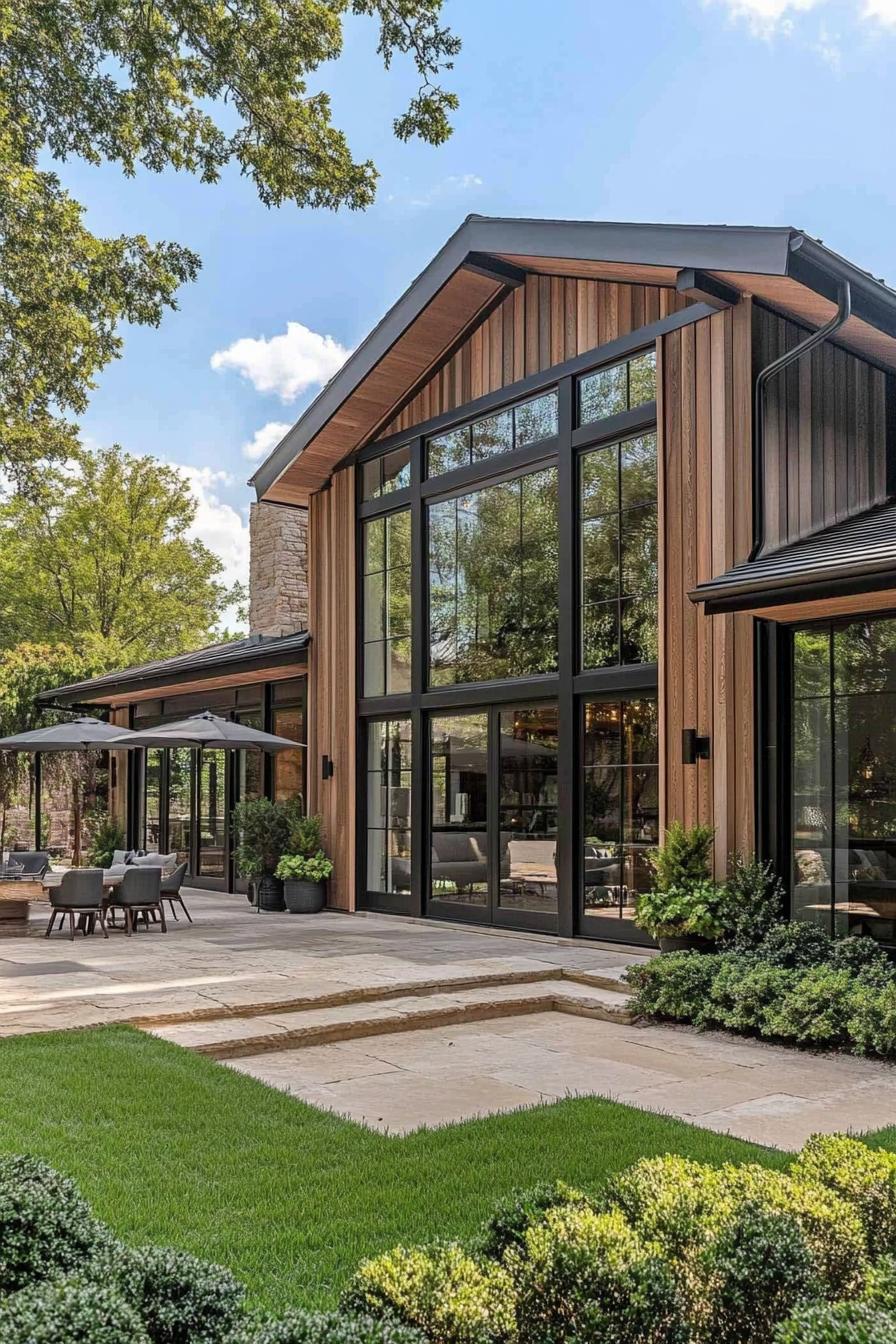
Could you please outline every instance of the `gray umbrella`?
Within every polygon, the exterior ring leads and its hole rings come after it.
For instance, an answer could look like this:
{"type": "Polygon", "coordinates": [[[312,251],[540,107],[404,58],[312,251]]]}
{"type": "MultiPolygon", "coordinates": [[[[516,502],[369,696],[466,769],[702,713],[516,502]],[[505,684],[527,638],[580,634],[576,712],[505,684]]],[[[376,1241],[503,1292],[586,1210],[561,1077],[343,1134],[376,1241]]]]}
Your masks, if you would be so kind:
{"type": "Polygon", "coordinates": [[[19,752],[73,752],[90,750],[125,749],[132,734],[118,726],[109,724],[92,717],[82,716],[69,721],[17,734],[0,740],[0,750],[19,752]]]}
{"type": "Polygon", "coordinates": [[[304,744],[253,728],[248,725],[228,720],[204,710],[186,719],[141,731],[122,733],[120,742],[111,744],[127,748],[184,747],[211,750],[229,749],[234,750],[257,749],[272,752],[301,748],[304,744]]]}

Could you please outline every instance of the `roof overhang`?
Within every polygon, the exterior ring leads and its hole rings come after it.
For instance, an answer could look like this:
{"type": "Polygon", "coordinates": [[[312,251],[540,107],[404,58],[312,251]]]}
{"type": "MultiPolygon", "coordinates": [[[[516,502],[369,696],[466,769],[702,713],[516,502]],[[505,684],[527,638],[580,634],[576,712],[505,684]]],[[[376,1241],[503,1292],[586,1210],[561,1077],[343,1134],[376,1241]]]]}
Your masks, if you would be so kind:
{"type": "Polygon", "coordinates": [[[558,275],[675,287],[681,272],[694,271],[736,295],[752,294],[812,328],[823,324],[835,312],[838,282],[849,278],[853,293],[853,316],[837,337],[846,346],[886,367],[896,368],[896,292],[803,233],[787,227],[746,227],[487,218],[473,215],[466,220],[328,384],[251,478],[258,499],[305,505],[311,493],[321,488],[341,461],[372,438],[465,337],[528,274],[558,275]]]}
{"type": "Polygon", "coordinates": [[[305,631],[291,635],[254,641],[247,639],[114,672],[92,679],[40,692],[36,698],[37,706],[61,705],[71,707],[78,705],[113,707],[167,695],[213,690],[265,681],[278,681],[302,675],[305,671],[309,638],[305,631]]]}
{"type": "Polygon", "coordinates": [[[707,613],[745,611],[770,616],[777,608],[789,610],[805,604],[830,604],[850,597],[891,591],[892,604],[896,606],[896,503],[889,502],[779,549],[758,556],[697,587],[688,594],[693,602],[703,605],[707,613]]]}

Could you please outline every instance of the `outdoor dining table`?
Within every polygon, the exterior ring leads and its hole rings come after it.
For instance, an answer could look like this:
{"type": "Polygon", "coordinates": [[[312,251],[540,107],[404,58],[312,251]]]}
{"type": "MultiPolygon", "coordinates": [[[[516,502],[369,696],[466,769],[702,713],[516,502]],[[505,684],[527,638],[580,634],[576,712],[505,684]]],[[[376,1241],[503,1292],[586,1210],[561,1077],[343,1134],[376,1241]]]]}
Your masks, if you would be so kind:
{"type": "MultiPolygon", "coordinates": [[[[29,906],[32,901],[48,902],[50,890],[60,885],[63,874],[50,872],[41,877],[0,877],[0,937],[27,936],[29,929],[29,906]]],[[[103,877],[104,893],[110,893],[120,885],[123,876],[104,872],[103,877]]]]}

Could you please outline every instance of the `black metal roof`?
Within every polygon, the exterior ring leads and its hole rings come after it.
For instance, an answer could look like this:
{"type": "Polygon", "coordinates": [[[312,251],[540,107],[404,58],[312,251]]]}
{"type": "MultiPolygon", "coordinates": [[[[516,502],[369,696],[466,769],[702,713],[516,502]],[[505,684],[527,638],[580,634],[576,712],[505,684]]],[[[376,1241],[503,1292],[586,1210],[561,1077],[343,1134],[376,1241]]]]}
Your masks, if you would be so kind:
{"type": "Polygon", "coordinates": [[[791,227],[662,224],[507,218],[470,215],[321,391],[249,480],[260,500],[386,354],[464,261],[472,255],[537,256],[773,276],[790,276],[827,297],[836,299],[838,279],[849,279],[853,292],[853,313],[896,335],[896,291],[803,232],[791,227]]]}
{"type": "Polygon", "coordinates": [[[836,593],[865,592],[896,584],[896,502],[888,502],[796,542],[736,566],[720,576],[697,586],[690,594],[692,601],[704,603],[708,612],[742,610],[831,596],[836,593]]]}
{"type": "Polygon", "coordinates": [[[99,701],[102,695],[117,696],[129,690],[142,689],[158,684],[162,690],[188,678],[198,680],[205,677],[251,670],[260,663],[278,665],[292,661],[302,664],[306,662],[309,634],[305,629],[281,636],[253,635],[109,673],[96,678],[43,691],[36,698],[38,705],[59,701],[99,701]]]}

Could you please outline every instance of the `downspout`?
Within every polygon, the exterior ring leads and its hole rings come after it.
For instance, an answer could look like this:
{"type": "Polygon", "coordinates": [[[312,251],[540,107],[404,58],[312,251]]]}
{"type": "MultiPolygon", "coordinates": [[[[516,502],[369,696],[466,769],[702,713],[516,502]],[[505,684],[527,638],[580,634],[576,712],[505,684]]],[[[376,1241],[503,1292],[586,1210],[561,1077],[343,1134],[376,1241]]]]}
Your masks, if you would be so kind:
{"type": "Polygon", "coordinates": [[[827,340],[847,322],[851,314],[851,289],[849,280],[841,280],[838,285],[838,309],[834,316],[823,326],[759,371],[755,381],[753,416],[753,528],[754,542],[749,559],[754,560],[763,547],[765,534],[764,501],[765,462],[764,453],[765,429],[765,389],[770,380],[804,355],[827,340]]]}

